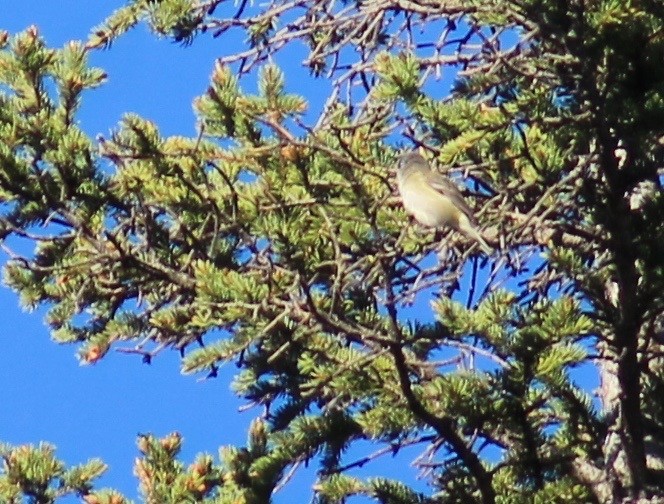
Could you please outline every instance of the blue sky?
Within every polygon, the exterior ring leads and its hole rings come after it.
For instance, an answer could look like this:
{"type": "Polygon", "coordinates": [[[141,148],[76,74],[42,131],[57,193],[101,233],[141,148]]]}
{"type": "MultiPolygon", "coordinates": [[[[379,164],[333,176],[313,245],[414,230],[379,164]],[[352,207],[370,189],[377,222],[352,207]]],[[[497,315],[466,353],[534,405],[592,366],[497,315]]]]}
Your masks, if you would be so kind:
{"type": "MultiPolygon", "coordinates": [[[[57,455],[69,464],[76,464],[93,457],[100,457],[111,467],[99,484],[116,488],[129,497],[137,499],[137,482],[132,473],[133,461],[138,454],[135,444],[136,434],[149,432],[161,436],[178,430],[185,438],[182,460],[188,463],[201,451],[217,455],[218,447],[225,444],[244,444],[249,421],[257,412],[238,413],[241,403],[228,389],[235,367],[223,367],[217,379],[201,381],[196,377],[180,375],[177,352],[162,352],[150,366],[142,364],[139,357],[113,353],[94,366],[79,367],[74,346],[59,346],[50,341],[41,310],[31,313],[20,312],[16,295],[3,287],[0,291],[0,381],[0,440],[14,444],[47,441],[57,445],[57,455]]],[[[215,59],[227,42],[204,35],[188,47],[157,39],[142,25],[114,43],[110,50],[93,52],[90,63],[104,69],[109,76],[106,85],[86,94],[78,118],[85,131],[93,138],[99,134],[107,136],[126,112],[134,112],[157,123],[163,135],[196,136],[196,124],[191,101],[206,90],[215,59]]],[[[60,47],[70,39],[85,39],[92,28],[123,3],[119,0],[93,2],[82,0],[24,0],[20,2],[0,0],[0,28],[15,33],[35,24],[50,47],[60,47]]],[[[405,449],[405,456],[368,466],[356,473],[365,476],[379,473],[399,478],[412,471],[407,465],[414,452],[405,449]]],[[[299,474],[275,500],[276,504],[308,501],[312,474],[310,470],[299,474]]],[[[290,78],[287,71],[288,92],[302,93],[315,104],[326,96],[327,86],[320,82],[314,89],[306,79],[290,78]]],[[[295,49],[281,57],[297,73],[298,54],[295,49]]],[[[436,84],[446,93],[452,80],[448,77],[436,84]]],[[[408,314],[421,319],[423,314],[411,309],[408,314]]],[[[247,82],[245,88],[251,89],[253,83],[247,82]]]]}

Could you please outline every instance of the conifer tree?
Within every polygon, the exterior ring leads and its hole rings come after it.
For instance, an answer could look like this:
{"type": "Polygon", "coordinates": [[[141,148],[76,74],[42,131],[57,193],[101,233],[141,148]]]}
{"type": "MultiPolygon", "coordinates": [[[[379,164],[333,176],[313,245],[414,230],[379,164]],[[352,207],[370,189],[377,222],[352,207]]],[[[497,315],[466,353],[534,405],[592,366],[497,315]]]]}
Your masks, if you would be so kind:
{"type": "MultiPolygon", "coordinates": [[[[220,459],[202,455],[188,466],[179,460],[180,436],[141,436],[135,470],[145,502],[265,503],[305,463],[318,468],[311,498],[320,503],[338,503],[360,494],[382,503],[502,503],[531,502],[656,503],[664,500],[664,200],[661,190],[664,161],[664,7],[656,0],[275,1],[267,3],[177,0],[134,0],[115,12],[84,41],[49,49],[35,28],[0,38],[0,239],[16,236],[34,242],[32,252],[11,251],[4,278],[26,307],[49,306],[47,321],[57,342],[76,344],[81,361],[93,364],[115,348],[130,346],[148,362],[168,349],[182,352],[182,372],[214,374],[224,362],[238,365],[233,390],[255,408],[246,446],[222,448],[220,459]],[[94,140],[78,127],[76,117],[82,92],[104,84],[105,71],[88,66],[88,58],[144,22],[156,35],[186,44],[203,37],[227,52],[212,65],[209,89],[195,101],[200,133],[196,138],[163,137],[157,124],[128,113],[109,138],[94,140]],[[496,252],[486,259],[473,241],[448,229],[426,230],[409,219],[396,196],[393,162],[401,149],[420,149],[439,170],[463,178],[466,197],[496,252]],[[355,469],[406,449],[431,486],[429,492],[416,491],[407,480],[359,477],[355,469]],[[320,108],[289,91],[289,75],[279,67],[280,55],[293,45],[304,51],[303,65],[329,97],[320,108]],[[602,381],[598,391],[585,390],[574,381],[574,368],[593,369],[602,381]],[[245,48],[229,50],[224,40],[238,30],[247,39],[245,48]],[[440,77],[455,76],[451,94],[443,95],[440,77]],[[365,457],[351,458],[358,443],[372,447],[365,457]],[[258,78],[258,92],[247,92],[245,83],[258,78]],[[412,317],[412,304],[431,318],[412,317]]],[[[93,481],[105,468],[99,460],[68,470],[48,445],[1,448],[0,501],[49,503],[66,494],[81,494],[87,504],[128,502],[118,492],[94,489],[93,481]]]]}

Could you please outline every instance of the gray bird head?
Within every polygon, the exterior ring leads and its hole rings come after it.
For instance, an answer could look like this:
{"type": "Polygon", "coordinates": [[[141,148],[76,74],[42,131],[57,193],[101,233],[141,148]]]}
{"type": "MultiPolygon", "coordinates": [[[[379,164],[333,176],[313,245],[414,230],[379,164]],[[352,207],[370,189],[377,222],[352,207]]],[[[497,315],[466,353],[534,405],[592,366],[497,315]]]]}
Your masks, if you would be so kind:
{"type": "Polygon", "coordinates": [[[420,171],[429,171],[431,168],[425,158],[416,151],[411,151],[402,154],[397,158],[396,165],[397,173],[396,171],[397,179],[400,183],[406,178],[409,177],[412,173],[420,171]]]}
{"type": "Polygon", "coordinates": [[[425,158],[416,151],[411,151],[401,154],[397,159],[396,166],[398,170],[403,170],[404,168],[408,168],[416,166],[423,167],[429,167],[429,165],[425,158]]]}

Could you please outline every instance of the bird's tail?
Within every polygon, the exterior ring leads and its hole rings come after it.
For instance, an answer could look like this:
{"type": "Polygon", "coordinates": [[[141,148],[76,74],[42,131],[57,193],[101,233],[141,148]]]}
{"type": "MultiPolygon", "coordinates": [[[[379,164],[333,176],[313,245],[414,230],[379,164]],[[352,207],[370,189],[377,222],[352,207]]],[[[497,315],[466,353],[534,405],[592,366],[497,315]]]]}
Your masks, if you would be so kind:
{"type": "Polygon", "coordinates": [[[474,240],[480,247],[482,251],[485,255],[489,256],[493,253],[493,249],[485,240],[477,230],[470,222],[464,219],[459,223],[459,230],[463,233],[468,237],[474,240]]]}

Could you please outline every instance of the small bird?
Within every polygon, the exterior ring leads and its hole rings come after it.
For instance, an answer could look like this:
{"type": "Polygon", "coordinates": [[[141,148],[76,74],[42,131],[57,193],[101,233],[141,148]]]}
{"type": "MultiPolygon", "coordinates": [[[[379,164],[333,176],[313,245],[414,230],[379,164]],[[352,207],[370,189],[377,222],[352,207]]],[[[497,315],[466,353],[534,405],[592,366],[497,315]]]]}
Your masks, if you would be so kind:
{"type": "Polygon", "coordinates": [[[434,228],[448,226],[460,232],[477,242],[483,252],[487,255],[492,254],[492,249],[480,234],[475,227],[477,223],[471,209],[464,200],[458,188],[454,183],[432,169],[430,165],[423,156],[416,152],[408,152],[400,156],[397,161],[397,185],[404,207],[420,224],[434,228]]]}

